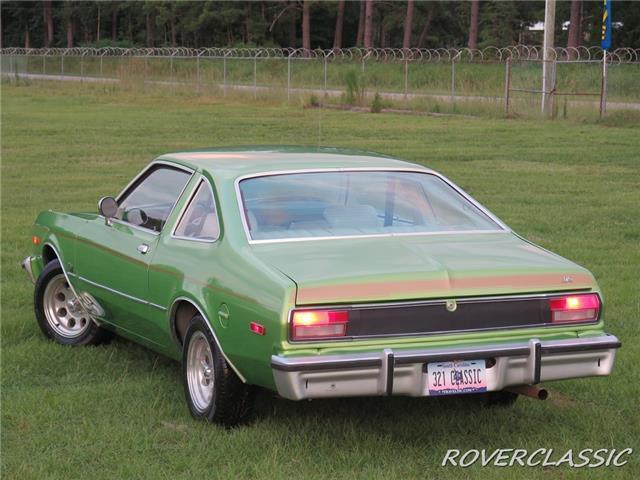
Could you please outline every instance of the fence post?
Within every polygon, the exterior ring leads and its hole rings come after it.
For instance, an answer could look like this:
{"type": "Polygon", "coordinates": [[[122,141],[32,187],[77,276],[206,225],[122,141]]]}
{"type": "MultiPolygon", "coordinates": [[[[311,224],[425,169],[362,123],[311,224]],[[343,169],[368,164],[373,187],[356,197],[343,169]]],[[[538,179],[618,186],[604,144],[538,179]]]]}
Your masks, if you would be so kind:
{"type": "Polygon", "coordinates": [[[200,90],[200,59],[199,55],[196,59],[197,69],[197,73],[196,71],[197,77],[197,91],[199,94],[200,90]]]}
{"type": "Polygon", "coordinates": [[[253,80],[254,100],[258,99],[257,98],[257,56],[254,56],[254,71],[253,80]]]}
{"type": "Polygon", "coordinates": [[[103,75],[103,54],[101,54],[100,57],[100,76],[102,79],[103,75]]]}
{"type": "Polygon", "coordinates": [[[408,60],[405,59],[404,72],[404,96],[406,100],[408,93],[408,60]]]}
{"type": "Polygon", "coordinates": [[[324,59],[324,96],[327,97],[327,58],[325,54],[324,59]]]}
{"type": "Polygon", "coordinates": [[[42,58],[42,74],[45,75],[46,73],[46,57],[43,53],[42,58]]]}
{"type": "Polygon", "coordinates": [[[223,96],[226,97],[226,90],[227,92],[226,83],[227,70],[226,65],[226,53],[225,56],[223,58],[223,96]]]}
{"type": "Polygon", "coordinates": [[[61,75],[64,76],[64,54],[62,54],[61,59],[61,75]]]}
{"type": "Polygon", "coordinates": [[[81,55],[80,68],[81,66],[80,70],[81,84],[83,81],[84,77],[84,73],[83,64],[84,54],[81,55]]]}
{"type": "Polygon", "coordinates": [[[290,96],[291,76],[291,58],[289,54],[287,61],[288,66],[287,73],[287,102],[291,101],[290,100],[290,96]]]}
{"type": "Polygon", "coordinates": [[[172,55],[170,57],[170,83],[172,86],[173,88],[173,52],[172,55]]]}
{"type": "Polygon", "coordinates": [[[144,59],[144,71],[143,84],[146,84],[147,80],[147,57],[145,54],[144,59]]]}
{"type": "Polygon", "coordinates": [[[506,62],[505,71],[505,83],[504,96],[505,106],[504,104],[505,110],[505,116],[509,116],[509,107],[510,93],[511,71],[511,58],[509,57],[506,62]]]}
{"type": "Polygon", "coordinates": [[[601,81],[600,102],[599,116],[601,119],[605,113],[606,115],[606,104],[607,82],[607,50],[603,50],[603,64],[601,81]]]}
{"type": "Polygon", "coordinates": [[[452,59],[451,68],[451,99],[452,109],[456,108],[455,107],[455,76],[456,72],[455,65],[455,59],[456,58],[452,59]]]}

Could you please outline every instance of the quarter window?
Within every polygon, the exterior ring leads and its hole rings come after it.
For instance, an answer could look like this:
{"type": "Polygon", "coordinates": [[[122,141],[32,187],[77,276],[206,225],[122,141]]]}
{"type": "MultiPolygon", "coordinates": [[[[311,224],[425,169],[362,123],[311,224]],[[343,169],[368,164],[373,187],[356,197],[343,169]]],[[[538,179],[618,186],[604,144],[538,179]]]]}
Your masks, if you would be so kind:
{"type": "Polygon", "coordinates": [[[118,218],[123,221],[137,226],[160,232],[185,186],[190,178],[191,174],[183,170],[165,166],[153,166],[142,178],[128,189],[119,200],[119,207],[118,218]]]}
{"type": "Polygon", "coordinates": [[[218,237],[220,232],[215,203],[211,187],[206,180],[202,180],[188,206],[178,224],[174,233],[176,237],[205,241],[215,241],[218,237]]]}

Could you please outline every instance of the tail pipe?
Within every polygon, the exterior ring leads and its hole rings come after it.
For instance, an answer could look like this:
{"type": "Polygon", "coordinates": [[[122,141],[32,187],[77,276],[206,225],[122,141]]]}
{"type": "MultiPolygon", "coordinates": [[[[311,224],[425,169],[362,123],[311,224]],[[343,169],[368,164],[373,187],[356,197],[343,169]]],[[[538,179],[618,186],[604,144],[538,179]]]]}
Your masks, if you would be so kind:
{"type": "Polygon", "coordinates": [[[535,386],[529,385],[523,385],[519,386],[509,387],[507,390],[511,392],[530,397],[535,399],[544,400],[548,398],[549,394],[547,390],[543,388],[539,388],[535,386]]]}

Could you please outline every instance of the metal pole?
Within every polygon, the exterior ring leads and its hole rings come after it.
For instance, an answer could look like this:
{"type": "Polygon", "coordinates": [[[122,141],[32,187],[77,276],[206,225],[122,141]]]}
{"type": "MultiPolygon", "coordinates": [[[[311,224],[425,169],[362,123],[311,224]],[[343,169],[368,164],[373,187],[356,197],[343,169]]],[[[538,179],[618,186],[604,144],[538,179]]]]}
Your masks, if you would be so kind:
{"type": "Polygon", "coordinates": [[[254,92],[254,100],[258,99],[257,98],[257,57],[254,57],[254,76],[253,80],[254,92]]]}
{"type": "Polygon", "coordinates": [[[61,58],[61,75],[64,76],[64,55],[62,55],[61,58]]]}
{"type": "Polygon", "coordinates": [[[43,75],[46,74],[46,64],[45,66],[46,61],[46,57],[44,54],[42,57],[42,73],[43,75]]]}
{"type": "Polygon", "coordinates": [[[291,60],[290,55],[287,60],[288,65],[287,80],[287,100],[289,103],[290,99],[290,95],[291,79],[291,60]]]}
{"type": "Polygon", "coordinates": [[[227,56],[223,57],[223,96],[227,97],[226,96],[226,78],[227,74],[226,63],[226,57],[227,56]]]}
{"type": "Polygon", "coordinates": [[[196,60],[197,66],[197,91],[199,94],[200,90],[200,57],[198,56],[196,60]]]}
{"type": "Polygon", "coordinates": [[[143,83],[145,83],[146,85],[147,77],[147,56],[145,56],[144,59],[144,76],[143,83]]]}
{"type": "Polygon", "coordinates": [[[453,108],[455,108],[455,78],[456,72],[455,63],[455,59],[452,60],[451,69],[451,103],[453,108]]]}
{"type": "Polygon", "coordinates": [[[404,71],[404,96],[406,100],[408,93],[408,60],[405,60],[404,71]]]}
{"type": "Polygon", "coordinates": [[[81,83],[83,82],[84,74],[83,63],[84,55],[82,55],[81,58],[80,67],[81,79],[81,83]]]}
{"type": "Polygon", "coordinates": [[[504,92],[505,104],[505,116],[509,116],[509,106],[510,94],[511,72],[511,58],[509,57],[506,62],[505,79],[505,88],[504,92]]]}
{"type": "Polygon", "coordinates": [[[170,60],[170,82],[173,87],[173,55],[171,55],[170,60]]]}
{"type": "Polygon", "coordinates": [[[549,64],[552,59],[552,53],[554,45],[555,14],[556,0],[546,0],[545,7],[544,35],[543,50],[543,66],[542,95],[541,110],[543,114],[549,111],[550,105],[550,97],[549,93],[551,89],[552,81],[552,70],[549,64]]]}
{"type": "Polygon", "coordinates": [[[100,58],[100,77],[104,76],[103,75],[103,55],[101,55],[100,58]]]}
{"type": "Polygon", "coordinates": [[[325,55],[324,60],[324,95],[326,98],[327,94],[327,58],[325,55]]]}
{"type": "Polygon", "coordinates": [[[600,102],[599,117],[602,118],[606,113],[606,104],[607,82],[607,50],[603,50],[603,63],[601,83],[600,102]]]}

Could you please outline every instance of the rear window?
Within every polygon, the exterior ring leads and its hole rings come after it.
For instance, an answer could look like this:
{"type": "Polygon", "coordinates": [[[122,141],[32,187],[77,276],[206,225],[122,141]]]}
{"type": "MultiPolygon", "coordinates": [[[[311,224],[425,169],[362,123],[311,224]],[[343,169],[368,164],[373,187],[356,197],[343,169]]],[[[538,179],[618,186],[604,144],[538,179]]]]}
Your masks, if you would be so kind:
{"type": "Polygon", "coordinates": [[[245,218],[251,238],[255,240],[265,240],[415,233],[470,231],[498,231],[502,228],[449,184],[437,176],[426,173],[395,171],[334,171],[328,172],[298,173],[264,176],[242,180],[239,185],[245,218]]]}

